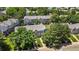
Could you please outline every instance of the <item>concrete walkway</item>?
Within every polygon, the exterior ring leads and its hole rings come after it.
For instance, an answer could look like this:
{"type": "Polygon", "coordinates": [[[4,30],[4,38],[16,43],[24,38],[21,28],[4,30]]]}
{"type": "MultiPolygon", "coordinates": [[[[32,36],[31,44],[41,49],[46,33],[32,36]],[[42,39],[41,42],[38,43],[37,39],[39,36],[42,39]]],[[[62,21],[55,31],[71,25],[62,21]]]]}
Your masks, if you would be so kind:
{"type": "Polygon", "coordinates": [[[79,42],[73,42],[72,44],[67,46],[63,46],[60,50],[61,51],[79,51],[79,42]]]}
{"type": "Polygon", "coordinates": [[[42,47],[37,50],[39,51],[56,51],[52,48],[42,47]]]}

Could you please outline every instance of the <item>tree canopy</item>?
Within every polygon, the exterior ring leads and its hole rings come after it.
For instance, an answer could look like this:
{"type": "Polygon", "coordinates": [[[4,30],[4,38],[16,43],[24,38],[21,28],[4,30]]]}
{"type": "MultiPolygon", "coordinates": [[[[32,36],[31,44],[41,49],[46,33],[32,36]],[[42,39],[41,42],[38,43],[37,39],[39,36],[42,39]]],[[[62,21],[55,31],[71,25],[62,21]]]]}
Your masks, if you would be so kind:
{"type": "Polygon", "coordinates": [[[0,22],[4,21],[8,19],[8,16],[6,15],[0,15],[0,22]]]}
{"type": "Polygon", "coordinates": [[[0,51],[6,51],[10,50],[10,48],[5,42],[5,38],[4,34],[0,32],[0,51]]]}
{"type": "Polygon", "coordinates": [[[21,18],[24,17],[25,13],[26,15],[26,9],[23,7],[9,7],[8,9],[7,7],[6,14],[9,15],[11,17],[21,18]]]}
{"type": "Polygon", "coordinates": [[[13,45],[12,50],[29,50],[34,49],[35,45],[34,47],[35,43],[36,36],[33,31],[25,29],[26,28],[20,28],[16,31],[18,32],[14,32],[10,34],[8,38],[9,38],[8,42],[6,43],[10,42],[9,46],[11,44],[12,47],[13,45]]]}
{"type": "Polygon", "coordinates": [[[47,44],[45,45],[49,47],[53,47],[57,48],[61,46],[62,44],[62,42],[69,43],[70,41],[69,42],[68,37],[70,33],[70,31],[67,25],[64,25],[59,23],[55,23],[51,25],[49,30],[45,33],[43,37],[42,37],[45,44],[47,44]],[[62,29],[63,29],[63,30],[62,31],[62,29]]]}
{"type": "Polygon", "coordinates": [[[32,8],[27,8],[30,12],[29,11],[29,15],[48,15],[49,13],[48,7],[32,7],[34,8],[30,7],[32,8]]]}
{"type": "Polygon", "coordinates": [[[35,19],[33,20],[32,21],[32,22],[34,25],[39,24],[41,23],[39,19],[35,19]]]}
{"type": "Polygon", "coordinates": [[[16,8],[12,7],[9,7],[9,9],[8,7],[6,11],[7,15],[14,17],[15,16],[17,12],[16,8]]]}

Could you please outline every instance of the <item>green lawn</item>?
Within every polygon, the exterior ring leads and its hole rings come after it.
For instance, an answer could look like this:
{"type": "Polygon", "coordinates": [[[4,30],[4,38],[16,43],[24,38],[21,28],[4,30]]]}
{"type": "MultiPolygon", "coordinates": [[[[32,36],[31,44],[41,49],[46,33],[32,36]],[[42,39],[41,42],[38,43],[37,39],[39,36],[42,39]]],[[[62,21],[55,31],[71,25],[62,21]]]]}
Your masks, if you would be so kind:
{"type": "Polygon", "coordinates": [[[79,34],[76,34],[76,36],[78,39],[79,41],[79,34]]]}
{"type": "Polygon", "coordinates": [[[71,41],[71,42],[75,42],[79,41],[79,36],[74,34],[71,34],[69,38],[71,41]]]}
{"type": "Polygon", "coordinates": [[[50,25],[45,25],[46,29],[49,29],[50,27],[50,25]]]}
{"type": "MultiPolygon", "coordinates": [[[[74,42],[78,42],[79,40],[79,35],[75,34],[71,34],[69,38],[69,40],[73,43],[74,42]]],[[[37,39],[36,38],[36,43],[38,47],[44,47],[45,45],[43,42],[42,38],[41,37],[37,39]]],[[[79,49],[79,48],[78,47],[78,49],[79,49]]]]}
{"type": "Polygon", "coordinates": [[[37,40],[36,38],[36,42],[37,46],[43,47],[44,45],[42,38],[38,38],[37,40]]]}

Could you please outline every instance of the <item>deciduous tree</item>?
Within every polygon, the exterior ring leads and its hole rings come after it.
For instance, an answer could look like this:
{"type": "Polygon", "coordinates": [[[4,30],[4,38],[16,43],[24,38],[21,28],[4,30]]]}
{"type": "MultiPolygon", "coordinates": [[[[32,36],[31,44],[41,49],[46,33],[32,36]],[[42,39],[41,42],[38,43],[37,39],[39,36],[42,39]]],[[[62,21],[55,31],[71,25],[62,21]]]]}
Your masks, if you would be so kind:
{"type": "Polygon", "coordinates": [[[36,36],[33,31],[25,29],[26,28],[20,28],[16,31],[18,32],[14,32],[9,35],[10,40],[8,41],[11,42],[13,47],[15,47],[12,49],[17,50],[29,50],[34,49],[35,45],[34,47],[35,43],[36,36]]]}
{"type": "Polygon", "coordinates": [[[70,31],[67,25],[64,25],[59,23],[55,23],[51,25],[49,30],[44,34],[43,39],[44,43],[49,47],[53,47],[57,48],[61,47],[62,43],[62,42],[69,43],[70,41],[68,39],[70,32],[70,31]]]}

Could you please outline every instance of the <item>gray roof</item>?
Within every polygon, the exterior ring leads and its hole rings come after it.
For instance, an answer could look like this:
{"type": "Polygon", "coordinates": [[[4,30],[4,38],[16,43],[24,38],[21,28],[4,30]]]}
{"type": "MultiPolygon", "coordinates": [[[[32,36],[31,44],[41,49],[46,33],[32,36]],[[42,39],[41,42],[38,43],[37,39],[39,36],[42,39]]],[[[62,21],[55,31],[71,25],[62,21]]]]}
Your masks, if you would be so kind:
{"type": "Polygon", "coordinates": [[[34,30],[40,31],[45,30],[45,26],[42,24],[38,24],[40,25],[29,25],[23,26],[15,27],[15,33],[16,31],[19,27],[24,27],[28,30],[31,30],[36,31],[34,30]]]}
{"type": "Polygon", "coordinates": [[[0,23],[0,31],[3,32],[7,30],[8,28],[8,26],[4,23],[0,23]]]}
{"type": "Polygon", "coordinates": [[[72,29],[79,29],[79,23],[75,23],[77,24],[68,24],[69,28],[72,29]]]}
{"type": "Polygon", "coordinates": [[[4,21],[3,23],[8,26],[11,26],[12,25],[11,21],[7,20],[8,21],[4,21]]]}
{"type": "Polygon", "coordinates": [[[19,23],[18,19],[7,19],[12,22],[13,25],[17,25],[19,23]]]}
{"type": "Polygon", "coordinates": [[[25,15],[24,20],[27,19],[50,19],[50,15],[45,15],[43,16],[26,16],[25,15]]]}
{"type": "Polygon", "coordinates": [[[0,23],[0,31],[3,32],[9,30],[7,29],[13,28],[16,24],[18,20],[19,19],[9,19],[6,21],[4,21],[0,23]]]}

